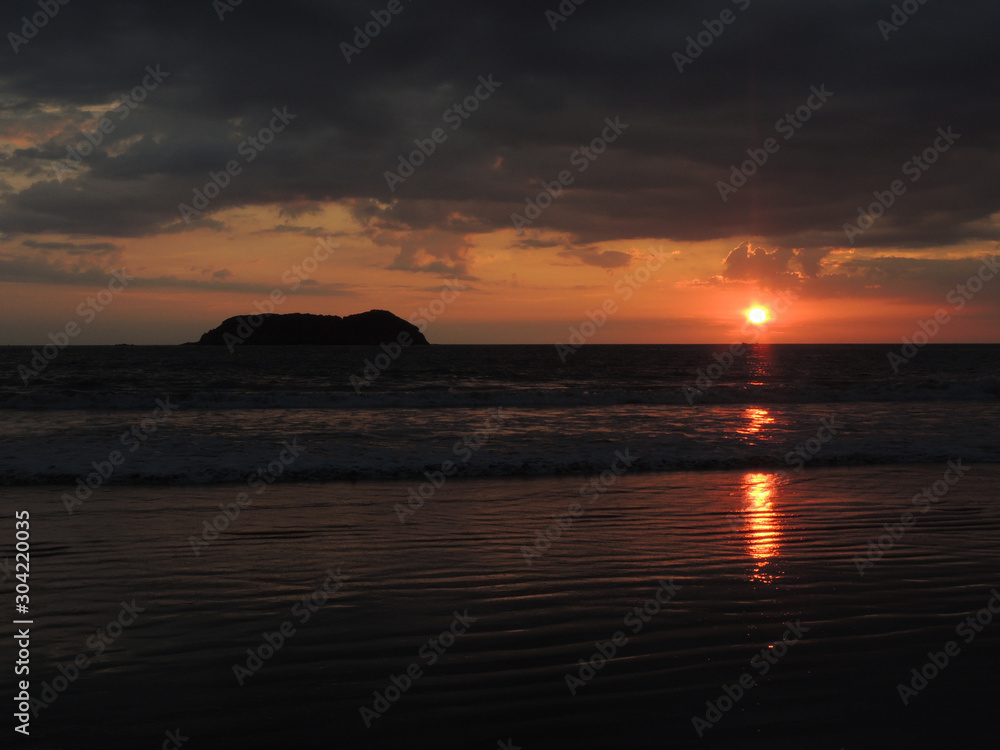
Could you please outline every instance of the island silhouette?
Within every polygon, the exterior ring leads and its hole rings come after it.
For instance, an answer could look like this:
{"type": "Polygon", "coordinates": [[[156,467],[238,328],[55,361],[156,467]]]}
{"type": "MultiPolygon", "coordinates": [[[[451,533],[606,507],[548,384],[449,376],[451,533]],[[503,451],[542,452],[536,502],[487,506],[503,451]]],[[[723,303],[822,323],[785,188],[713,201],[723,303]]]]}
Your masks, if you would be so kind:
{"type": "Polygon", "coordinates": [[[347,316],[321,315],[303,313],[242,315],[228,318],[218,326],[203,334],[197,342],[189,342],[185,345],[221,345],[230,346],[234,344],[253,345],[379,345],[411,339],[403,345],[430,345],[417,326],[385,310],[372,310],[367,312],[347,316]]]}

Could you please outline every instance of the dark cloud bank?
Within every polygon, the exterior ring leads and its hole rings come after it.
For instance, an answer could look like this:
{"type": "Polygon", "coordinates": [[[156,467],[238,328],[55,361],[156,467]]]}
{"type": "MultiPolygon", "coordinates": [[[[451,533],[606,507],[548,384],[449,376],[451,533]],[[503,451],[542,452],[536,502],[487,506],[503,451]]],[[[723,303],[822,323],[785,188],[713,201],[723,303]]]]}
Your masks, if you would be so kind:
{"type": "MultiPolygon", "coordinates": [[[[855,0],[809,3],[748,1],[619,4],[588,0],[562,21],[547,15],[559,2],[395,4],[352,2],[243,2],[222,17],[210,0],[153,3],[72,0],[14,54],[9,38],[0,56],[4,139],[26,132],[51,133],[40,148],[8,148],[0,158],[9,183],[0,186],[0,229],[16,239],[44,232],[123,238],[222,225],[212,218],[217,210],[237,205],[284,204],[291,219],[309,215],[317,202],[347,199],[372,232],[415,230],[456,238],[419,266],[415,248],[403,248],[393,267],[453,271],[464,250],[459,235],[504,227],[566,169],[575,179],[530,226],[565,234],[565,246],[552,254],[604,267],[628,260],[591,249],[598,241],[650,237],[678,240],[754,237],[769,248],[796,248],[800,271],[831,247],[930,249],[949,244],[997,241],[995,214],[1000,204],[996,8],[991,2],[925,3],[894,32],[878,22],[892,19],[892,4],[855,0]],[[114,128],[71,177],[43,179],[18,192],[8,180],[18,175],[43,176],[85,137],[83,108],[104,102],[121,110],[108,116],[114,128]],[[183,224],[177,208],[232,161],[240,167],[196,222],[183,224]],[[843,227],[897,179],[908,188],[867,231],[849,241],[843,227]],[[961,136],[914,183],[903,170],[948,127],[961,136]],[[415,148],[415,138],[434,149],[405,181],[389,186],[385,174],[415,148]],[[722,201],[719,187],[748,156],[748,149],[768,160],[722,201]],[[579,154],[615,116],[629,128],[592,160],[579,154]],[[391,21],[347,62],[341,43],[355,44],[355,28],[373,21],[372,12],[391,21]],[[169,74],[133,108],[121,98],[148,82],[147,66],[169,74]],[[295,115],[266,145],[246,142],[274,122],[275,108],[295,115]],[[712,42],[699,53],[687,37],[712,42]],[[496,82],[491,92],[481,88],[480,76],[496,82]],[[813,88],[833,92],[819,102],[813,88]]],[[[0,31],[18,33],[38,3],[17,0],[0,9],[0,31]]],[[[787,271],[757,260],[764,275],[787,271]]],[[[749,275],[753,261],[733,271],[749,275]]]]}

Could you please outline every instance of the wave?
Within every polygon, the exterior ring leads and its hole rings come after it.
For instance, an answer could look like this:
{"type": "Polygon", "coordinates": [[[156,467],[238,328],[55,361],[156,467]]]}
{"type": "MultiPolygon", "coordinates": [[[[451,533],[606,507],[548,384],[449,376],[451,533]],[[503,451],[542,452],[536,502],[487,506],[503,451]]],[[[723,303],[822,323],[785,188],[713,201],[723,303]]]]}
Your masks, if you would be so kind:
{"type": "Polygon", "coordinates": [[[827,446],[816,455],[795,456],[787,447],[758,446],[750,450],[705,446],[683,450],[608,444],[587,446],[555,445],[546,452],[484,449],[464,460],[454,454],[440,451],[410,452],[388,450],[336,455],[322,448],[308,451],[287,465],[279,463],[274,446],[249,446],[238,456],[193,456],[188,446],[142,459],[128,460],[105,477],[94,473],[112,468],[103,461],[88,463],[67,458],[54,463],[49,452],[24,450],[16,461],[0,460],[0,486],[61,485],[68,491],[89,479],[92,486],[121,485],[183,485],[236,484],[258,486],[276,481],[297,482],[380,480],[407,480],[415,487],[456,478],[492,477],[496,478],[571,475],[596,478],[616,465],[624,474],[727,470],[782,474],[787,476],[806,475],[813,468],[881,465],[936,464],[942,466],[958,458],[970,464],[1000,463],[1000,449],[994,446],[940,445],[928,441],[892,445],[869,439],[827,446]],[[450,465],[456,466],[446,476],[442,469],[450,465]]]}
{"type": "Polygon", "coordinates": [[[498,406],[517,408],[559,408],[634,405],[668,406],[727,405],[955,401],[994,401],[1000,398],[1000,378],[985,377],[976,379],[947,381],[929,380],[918,383],[886,381],[863,385],[763,384],[743,385],[721,384],[697,390],[689,386],[669,386],[646,388],[513,387],[464,389],[426,388],[418,390],[375,391],[358,393],[339,391],[290,392],[286,391],[225,391],[178,393],[145,392],[114,393],[34,391],[29,390],[0,397],[0,409],[28,411],[91,410],[147,410],[156,399],[167,397],[184,409],[438,409],[498,406]]]}

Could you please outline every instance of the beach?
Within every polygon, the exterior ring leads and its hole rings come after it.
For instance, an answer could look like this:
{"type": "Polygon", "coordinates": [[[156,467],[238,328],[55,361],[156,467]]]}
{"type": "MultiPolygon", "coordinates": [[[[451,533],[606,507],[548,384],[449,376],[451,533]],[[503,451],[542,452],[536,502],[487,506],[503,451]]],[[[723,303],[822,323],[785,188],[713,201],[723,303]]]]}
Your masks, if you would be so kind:
{"type": "Polygon", "coordinates": [[[401,514],[416,480],[266,484],[259,493],[245,483],[189,486],[107,486],[68,514],[59,487],[6,489],[9,506],[30,510],[32,555],[32,695],[64,686],[32,721],[32,742],[37,747],[122,748],[160,745],[175,729],[197,746],[414,747],[584,747],[653,746],[846,747],[967,745],[993,736],[989,710],[997,698],[993,666],[1000,655],[1000,626],[988,609],[1000,582],[1000,512],[995,503],[997,465],[953,463],[767,471],[632,472],[623,460],[603,476],[448,478],[413,513],[401,514]],[[944,653],[948,663],[918,691],[912,684],[931,654],[944,653]],[[985,609],[992,621],[975,629],[964,622],[985,609]]]}

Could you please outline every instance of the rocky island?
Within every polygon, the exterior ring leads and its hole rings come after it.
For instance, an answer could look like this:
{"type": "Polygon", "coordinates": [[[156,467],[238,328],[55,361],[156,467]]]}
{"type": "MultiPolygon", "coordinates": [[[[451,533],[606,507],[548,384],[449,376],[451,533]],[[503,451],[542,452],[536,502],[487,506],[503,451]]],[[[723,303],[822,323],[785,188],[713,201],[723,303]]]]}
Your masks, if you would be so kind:
{"type": "Polygon", "coordinates": [[[224,345],[232,348],[235,344],[256,345],[376,345],[400,342],[400,337],[410,339],[405,345],[429,345],[417,326],[385,310],[373,310],[368,312],[343,317],[300,313],[247,315],[228,318],[217,327],[203,334],[199,340],[187,345],[224,345]]]}

